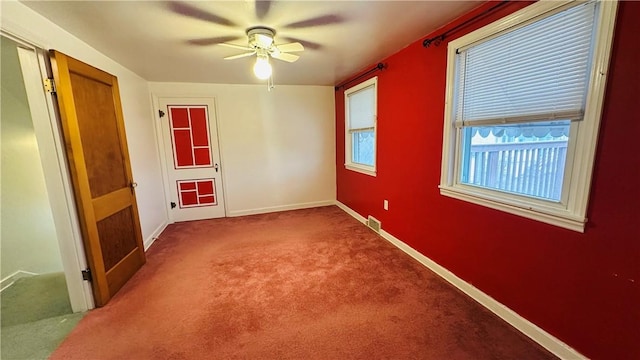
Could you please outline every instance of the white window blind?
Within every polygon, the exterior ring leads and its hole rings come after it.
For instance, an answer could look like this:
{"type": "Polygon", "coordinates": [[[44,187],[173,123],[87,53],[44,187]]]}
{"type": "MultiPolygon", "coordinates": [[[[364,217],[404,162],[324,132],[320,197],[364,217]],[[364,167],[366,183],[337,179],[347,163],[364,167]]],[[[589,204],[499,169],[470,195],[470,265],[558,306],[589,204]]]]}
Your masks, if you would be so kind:
{"type": "Polygon", "coordinates": [[[457,70],[459,92],[456,101],[455,123],[456,127],[555,120],[582,120],[588,84],[597,2],[588,2],[568,9],[534,22],[458,50],[457,70]]]}
{"type": "Polygon", "coordinates": [[[376,107],[375,104],[375,85],[371,85],[348,95],[349,123],[349,131],[358,130],[373,129],[374,126],[375,116],[374,112],[376,107]]]}

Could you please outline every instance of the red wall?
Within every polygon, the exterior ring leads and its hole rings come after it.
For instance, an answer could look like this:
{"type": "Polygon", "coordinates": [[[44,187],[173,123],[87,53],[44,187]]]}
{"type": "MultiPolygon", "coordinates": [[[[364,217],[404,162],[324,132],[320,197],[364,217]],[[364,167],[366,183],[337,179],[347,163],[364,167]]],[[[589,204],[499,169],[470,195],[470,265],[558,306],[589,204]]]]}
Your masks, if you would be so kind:
{"type": "MultiPolygon", "coordinates": [[[[378,73],[378,121],[377,178],[344,170],[344,91],[336,91],[336,135],[337,199],[363,216],[372,215],[381,220],[384,229],[468,282],[585,355],[595,359],[640,359],[640,151],[634,146],[640,141],[640,78],[638,68],[640,61],[640,2],[620,2],[588,213],[589,220],[584,234],[564,229],[439,195],[446,64],[446,42],[437,47],[423,48],[421,39],[383,61],[389,67],[378,73]],[[389,199],[389,211],[383,211],[383,199],[389,199]]],[[[455,35],[450,40],[526,6],[526,2],[516,2],[508,5],[487,19],[455,35]]],[[[426,37],[437,35],[493,5],[488,3],[426,37]]]]}

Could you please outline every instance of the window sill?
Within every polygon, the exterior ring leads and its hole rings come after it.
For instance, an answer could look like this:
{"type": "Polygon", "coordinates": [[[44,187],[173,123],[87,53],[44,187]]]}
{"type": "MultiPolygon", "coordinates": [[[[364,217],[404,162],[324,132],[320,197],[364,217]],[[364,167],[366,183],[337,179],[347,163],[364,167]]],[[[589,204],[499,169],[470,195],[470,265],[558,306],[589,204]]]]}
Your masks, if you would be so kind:
{"type": "Polygon", "coordinates": [[[357,165],[351,164],[345,164],[345,168],[349,170],[357,172],[371,176],[376,177],[376,172],[375,168],[371,169],[369,168],[365,168],[357,165]]]}
{"type": "Polygon", "coordinates": [[[483,206],[527,218],[564,228],[583,233],[586,221],[586,218],[577,216],[564,209],[556,208],[539,208],[532,204],[525,205],[505,198],[498,197],[483,191],[474,191],[451,186],[439,185],[441,195],[483,206]]]}

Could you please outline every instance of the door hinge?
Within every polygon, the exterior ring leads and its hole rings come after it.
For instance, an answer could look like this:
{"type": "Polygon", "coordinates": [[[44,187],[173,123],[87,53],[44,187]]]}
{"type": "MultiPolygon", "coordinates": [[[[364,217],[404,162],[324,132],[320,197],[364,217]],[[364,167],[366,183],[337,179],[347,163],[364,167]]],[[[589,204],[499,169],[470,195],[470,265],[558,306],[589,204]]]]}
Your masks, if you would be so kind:
{"type": "Polygon", "coordinates": [[[83,280],[90,281],[92,281],[91,270],[87,268],[87,269],[81,271],[83,280]]]}
{"type": "Polygon", "coordinates": [[[165,116],[165,112],[161,110],[158,110],[159,116],[161,118],[165,116]]]}
{"type": "Polygon", "coordinates": [[[45,91],[46,91],[49,93],[56,93],[56,89],[55,82],[53,78],[48,78],[43,80],[44,86],[45,91]]]}

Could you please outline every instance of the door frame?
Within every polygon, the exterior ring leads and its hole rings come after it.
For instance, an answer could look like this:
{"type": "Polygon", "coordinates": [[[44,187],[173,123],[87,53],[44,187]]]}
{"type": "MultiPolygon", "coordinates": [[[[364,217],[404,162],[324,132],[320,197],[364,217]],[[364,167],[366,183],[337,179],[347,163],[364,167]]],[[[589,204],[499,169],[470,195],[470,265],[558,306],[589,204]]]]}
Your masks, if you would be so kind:
{"type": "Polygon", "coordinates": [[[170,223],[175,223],[175,219],[170,205],[171,197],[171,192],[174,188],[169,179],[168,159],[165,153],[165,142],[162,131],[161,121],[166,121],[168,114],[163,118],[160,117],[158,110],[161,110],[159,99],[164,98],[188,99],[192,100],[205,99],[214,103],[214,108],[209,115],[215,117],[215,124],[217,136],[217,141],[220,160],[221,175],[222,181],[222,197],[224,201],[224,209],[225,217],[229,216],[228,204],[226,194],[226,171],[224,170],[225,162],[222,148],[221,133],[221,128],[219,124],[219,117],[218,104],[215,97],[210,95],[195,96],[193,95],[184,95],[173,93],[163,93],[152,92],[152,113],[155,120],[154,124],[155,134],[157,141],[160,158],[163,180],[165,202],[165,210],[170,223]]]}
{"type": "Polygon", "coordinates": [[[22,32],[8,29],[2,24],[1,35],[17,42],[25,51],[18,51],[30,110],[40,154],[43,171],[54,223],[71,305],[73,312],[83,312],[95,307],[91,284],[87,281],[83,280],[81,271],[88,267],[73,191],[62,134],[58,119],[57,108],[52,96],[45,91],[43,83],[44,78],[52,78],[46,47],[36,42],[25,39],[22,32]]]}

